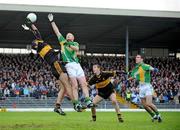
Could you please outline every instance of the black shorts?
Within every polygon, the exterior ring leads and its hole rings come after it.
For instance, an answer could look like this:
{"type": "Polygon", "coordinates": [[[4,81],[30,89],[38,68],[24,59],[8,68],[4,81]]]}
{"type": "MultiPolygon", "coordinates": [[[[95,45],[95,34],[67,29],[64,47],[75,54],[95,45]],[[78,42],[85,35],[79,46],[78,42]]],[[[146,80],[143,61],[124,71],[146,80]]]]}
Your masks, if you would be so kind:
{"type": "Polygon", "coordinates": [[[108,99],[112,93],[116,93],[115,92],[113,85],[111,83],[109,84],[105,87],[103,88],[99,88],[98,91],[98,95],[103,98],[106,99],[108,99]]]}
{"type": "Polygon", "coordinates": [[[52,74],[57,78],[55,79],[59,79],[59,78],[62,72],[63,73],[67,73],[66,69],[65,68],[65,64],[64,63],[59,61],[55,61],[51,66],[51,68],[52,74]]]}

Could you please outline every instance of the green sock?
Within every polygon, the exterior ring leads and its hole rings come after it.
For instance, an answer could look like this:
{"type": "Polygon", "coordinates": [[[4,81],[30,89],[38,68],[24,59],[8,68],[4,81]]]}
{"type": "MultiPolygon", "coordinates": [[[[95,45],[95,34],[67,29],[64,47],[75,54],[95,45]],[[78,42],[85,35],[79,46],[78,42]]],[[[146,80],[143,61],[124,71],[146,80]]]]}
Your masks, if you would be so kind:
{"type": "Polygon", "coordinates": [[[157,111],[154,111],[156,115],[159,115],[158,109],[157,111]]]}
{"type": "Polygon", "coordinates": [[[154,115],[153,111],[147,110],[149,109],[143,108],[152,116],[150,117],[154,117],[155,113],[154,115]]]}
{"type": "Polygon", "coordinates": [[[79,103],[79,101],[77,100],[72,100],[73,105],[75,105],[79,103]]]}
{"type": "Polygon", "coordinates": [[[152,116],[150,117],[154,117],[155,114],[151,111],[147,112],[152,116]]]}
{"type": "Polygon", "coordinates": [[[85,97],[85,102],[87,102],[91,100],[90,97],[85,97]]]}

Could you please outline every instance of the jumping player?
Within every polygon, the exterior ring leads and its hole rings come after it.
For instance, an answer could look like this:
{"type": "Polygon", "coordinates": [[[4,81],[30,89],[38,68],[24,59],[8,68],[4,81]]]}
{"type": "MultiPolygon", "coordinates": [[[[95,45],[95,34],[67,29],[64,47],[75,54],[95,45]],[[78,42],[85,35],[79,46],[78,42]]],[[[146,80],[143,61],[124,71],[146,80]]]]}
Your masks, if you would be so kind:
{"type": "Polygon", "coordinates": [[[60,91],[58,95],[57,101],[55,106],[54,111],[62,115],[64,115],[66,114],[62,111],[60,101],[61,103],[61,97],[59,96],[63,96],[64,91],[66,90],[68,95],[69,95],[71,100],[73,101],[72,89],[69,81],[68,78],[65,67],[64,67],[63,63],[59,61],[58,56],[54,50],[50,45],[43,41],[43,40],[40,33],[36,27],[30,20],[26,18],[26,24],[22,25],[22,26],[25,30],[29,30],[30,31],[34,34],[35,38],[32,43],[32,48],[37,51],[38,55],[46,61],[51,67],[52,72],[54,76],[55,76],[58,81],[59,85],[61,86],[60,91]]]}
{"type": "Polygon", "coordinates": [[[72,33],[68,33],[66,36],[66,39],[63,37],[54,21],[53,15],[49,13],[48,18],[51,23],[53,29],[58,39],[59,43],[61,47],[61,50],[63,62],[66,62],[66,65],[65,65],[68,75],[70,78],[71,83],[72,87],[73,95],[76,101],[75,104],[75,109],[83,108],[78,100],[78,83],[79,83],[82,89],[83,93],[85,97],[85,102],[87,107],[93,107],[92,101],[90,100],[88,86],[87,88],[87,84],[84,72],[78,60],[77,54],[79,50],[79,44],[76,42],[74,42],[74,36],[72,33]]]}

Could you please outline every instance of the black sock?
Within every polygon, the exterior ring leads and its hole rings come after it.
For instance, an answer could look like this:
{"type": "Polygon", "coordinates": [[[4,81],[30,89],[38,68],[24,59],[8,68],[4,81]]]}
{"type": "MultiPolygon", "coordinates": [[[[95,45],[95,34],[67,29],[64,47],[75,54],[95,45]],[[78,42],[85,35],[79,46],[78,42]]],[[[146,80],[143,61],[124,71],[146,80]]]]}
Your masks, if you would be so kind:
{"type": "Polygon", "coordinates": [[[118,118],[121,118],[121,114],[119,112],[117,115],[118,118]]]}
{"type": "Polygon", "coordinates": [[[118,120],[122,120],[121,114],[119,113],[117,114],[118,120]]]}
{"type": "Polygon", "coordinates": [[[55,105],[56,108],[60,108],[61,104],[57,103],[55,105]]]}
{"type": "Polygon", "coordinates": [[[96,121],[96,115],[93,115],[92,117],[93,121],[96,121]]]}

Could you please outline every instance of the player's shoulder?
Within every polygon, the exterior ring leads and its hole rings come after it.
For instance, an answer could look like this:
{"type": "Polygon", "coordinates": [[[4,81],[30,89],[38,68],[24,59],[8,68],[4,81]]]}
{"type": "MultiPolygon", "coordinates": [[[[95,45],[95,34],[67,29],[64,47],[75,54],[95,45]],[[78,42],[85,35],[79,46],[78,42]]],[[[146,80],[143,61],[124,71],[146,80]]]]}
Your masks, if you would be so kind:
{"type": "Polygon", "coordinates": [[[90,85],[91,85],[95,84],[96,78],[96,77],[97,76],[93,75],[89,78],[88,83],[90,85]]]}
{"type": "Polygon", "coordinates": [[[58,40],[61,44],[63,41],[63,43],[67,42],[65,38],[61,35],[58,36],[58,40]]]}
{"type": "Polygon", "coordinates": [[[79,45],[79,43],[77,42],[73,42],[74,44],[79,45]]]}
{"type": "Polygon", "coordinates": [[[115,72],[113,71],[102,71],[101,74],[102,77],[111,77],[115,76],[115,72]]]}
{"type": "Polygon", "coordinates": [[[151,65],[144,63],[143,62],[142,66],[147,67],[149,67],[151,65]]]}
{"type": "Polygon", "coordinates": [[[103,71],[102,70],[101,75],[106,75],[110,73],[110,71],[103,71]]]}

